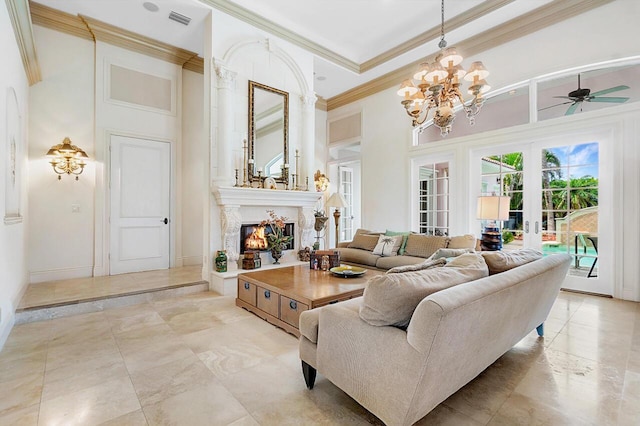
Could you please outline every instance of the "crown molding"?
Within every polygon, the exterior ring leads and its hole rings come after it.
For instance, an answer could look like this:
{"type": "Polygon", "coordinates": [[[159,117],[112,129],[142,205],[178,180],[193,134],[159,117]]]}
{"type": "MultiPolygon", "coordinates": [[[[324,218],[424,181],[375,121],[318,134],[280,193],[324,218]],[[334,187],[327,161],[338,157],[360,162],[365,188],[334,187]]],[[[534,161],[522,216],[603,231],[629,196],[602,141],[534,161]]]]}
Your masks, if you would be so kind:
{"type": "MultiPolygon", "coordinates": [[[[35,2],[30,2],[31,18],[34,24],[92,41],[100,41],[172,63],[182,66],[186,69],[203,74],[204,70],[204,60],[196,53],[167,44],[83,15],[72,15],[43,5],[35,2]]],[[[5,0],[9,1],[20,1],[18,0],[5,0]]]]}
{"type": "Polygon", "coordinates": [[[92,41],[94,41],[94,37],[80,17],[57,10],[35,2],[29,2],[31,11],[31,17],[34,24],[92,41]]]}
{"type": "Polygon", "coordinates": [[[335,64],[355,73],[361,73],[360,64],[334,52],[312,41],[297,34],[282,26],[264,18],[250,11],[227,0],[199,0],[200,2],[247,23],[253,26],[268,32],[304,49],[335,64]]]}
{"type": "MultiPolygon", "coordinates": [[[[466,39],[455,45],[459,51],[463,52],[468,56],[472,56],[560,22],[616,0],[562,0],[549,3],[498,26],[466,39]]],[[[331,98],[327,99],[327,111],[332,110],[364,98],[399,84],[419,66],[425,60],[418,60],[331,98]]]]}
{"type": "MultiPolygon", "coordinates": [[[[360,72],[362,73],[381,65],[405,53],[422,46],[426,43],[439,37],[441,29],[440,24],[389,50],[378,55],[364,62],[360,66],[360,72]]],[[[445,28],[449,32],[461,27],[485,15],[495,11],[511,3],[516,0],[487,0],[463,13],[445,21],[445,28]]]]}
{"type": "Polygon", "coordinates": [[[327,111],[327,100],[323,98],[318,96],[318,97],[315,104],[315,108],[323,111],[327,111]]]}
{"type": "Polygon", "coordinates": [[[112,25],[84,15],[79,15],[88,28],[91,33],[96,40],[137,52],[181,66],[191,59],[197,56],[197,53],[173,46],[141,35],[112,25]]]}
{"type": "Polygon", "coordinates": [[[10,19],[13,28],[16,41],[21,57],[29,85],[33,85],[41,80],[41,73],[38,61],[34,38],[32,29],[32,25],[29,8],[29,4],[23,0],[5,0],[6,5],[10,19]]]}
{"type": "Polygon", "coordinates": [[[183,68],[200,74],[204,74],[204,59],[199,56],[195,56],[193,57],[183,64],[183,68]]]}

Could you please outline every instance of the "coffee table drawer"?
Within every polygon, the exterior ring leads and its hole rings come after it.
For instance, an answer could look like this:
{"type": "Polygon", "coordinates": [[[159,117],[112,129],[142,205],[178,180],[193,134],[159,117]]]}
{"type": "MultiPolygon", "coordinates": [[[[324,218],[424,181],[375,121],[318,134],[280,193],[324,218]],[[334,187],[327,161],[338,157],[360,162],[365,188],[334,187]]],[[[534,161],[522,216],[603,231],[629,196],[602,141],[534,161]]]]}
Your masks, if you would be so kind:
{"type": "Polygon", "coordinates": [[[299,328],[299,319],[300,313],[309,309],[308,305],[299,302],[293,299],[288,298],[284,296],[280,296],[280,300],[281,312],[280,319],[296,328],[299,328]]]}
{"type": "Polygon", "coordinates": [[[257,286],[257,307],[261,310],[277,318],[279,317],[279,301],[280,295],[270,290],[265,289],[261,287],[257,286]]]}
{"type": "Polygon", "coordinates": [[[250,282],[239,280],[238,283],[238,298],[243,301],[251,305],[256,306],[256,286],[250,282]]]}

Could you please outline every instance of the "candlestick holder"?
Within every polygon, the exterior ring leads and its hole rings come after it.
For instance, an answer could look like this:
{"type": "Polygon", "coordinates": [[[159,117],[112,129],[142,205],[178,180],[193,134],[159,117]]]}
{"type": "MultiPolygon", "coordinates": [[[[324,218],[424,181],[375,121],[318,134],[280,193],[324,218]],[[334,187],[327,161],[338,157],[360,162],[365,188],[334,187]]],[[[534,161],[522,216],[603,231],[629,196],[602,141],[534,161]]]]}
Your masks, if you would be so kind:
{"type": "Polygon", "coordinates": [[[239,183],[238,179],[239,177],[239,171],[236,167],[235,172],[235,183],[234,187],[238,187],[240,186],[239,183]]]}

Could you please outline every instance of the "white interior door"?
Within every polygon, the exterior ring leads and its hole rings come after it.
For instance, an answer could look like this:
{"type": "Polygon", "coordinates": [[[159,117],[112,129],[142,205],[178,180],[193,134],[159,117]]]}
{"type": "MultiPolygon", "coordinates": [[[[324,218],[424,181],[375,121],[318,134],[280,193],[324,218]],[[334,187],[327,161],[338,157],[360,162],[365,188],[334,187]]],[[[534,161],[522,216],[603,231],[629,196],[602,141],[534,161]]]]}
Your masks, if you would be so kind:
{"type": "Polygon", "coordinates": [[[557,253],[566,253],[572,256],[572,263],[563,285],[565,289],[608,295],[613,295],[613,275],[612,258],[613,237],[611,232],[598,232],[602,228],[600,218],[613,217],[612,201],[613,176],[599,171],[612,169],[609,150],[603,149],[605,145],[594,135],[586,136],[561,135],[538,142],[482,149],[474,159],[472,176],[481,175],[479,187],[475,188],[477,195],[507,195],[511,197],[509,220],[502,222],[504,251],[526,247],[538,249],[545,255],[557,253]]]}
{"type": "Polygon", "coordinates": [[[111,139],[110,196],[111,206],[110,213],[110,274],[116,274],[169,268],[170,264],[170,143],[113,135],[111,139]]]}

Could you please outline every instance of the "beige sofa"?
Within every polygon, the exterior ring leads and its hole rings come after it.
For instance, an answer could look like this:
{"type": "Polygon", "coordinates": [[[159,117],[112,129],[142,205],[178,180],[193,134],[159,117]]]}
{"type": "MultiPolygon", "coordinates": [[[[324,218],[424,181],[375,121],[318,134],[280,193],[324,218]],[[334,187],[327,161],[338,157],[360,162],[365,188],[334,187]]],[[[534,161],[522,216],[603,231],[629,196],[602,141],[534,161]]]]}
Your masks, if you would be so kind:
{"type": "Polygon", "coordinates": [[[405,248],[406,253],[400,251],[399,255],[387,256],[379,255],[372,253],[381,233],[358,228],[352,241],[338,243],[337,249],[340,253],[340,262],[366,267],[386,270],[396,267],[422,263],[440,249],[475,250],[477,246],[477,238],[470,234],[451,237],[414,234],[408,235],[405,248]]]}
{"type": "Polygon", "coordinates": [[[495,273],[509,267],[509,260],[498,269],[489,267],[493,275],[438,291],[421,300],[412,315],[406,329],[390,326],[373,326],[361,319],[359,312],[367,293],[362,297],[304,312],[300,318],[300,355],[307,386],[312,389],[317,371],[344,391],[388,425],[411,425],[479,374],[537,326],[538,334],[543,334],[543,324],[555,300],[570,263],[570,255],[559,254],[546,257],[500,273],[495,273]]]}

